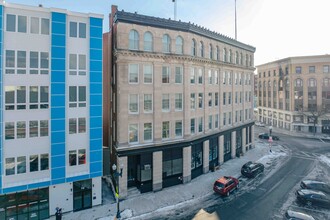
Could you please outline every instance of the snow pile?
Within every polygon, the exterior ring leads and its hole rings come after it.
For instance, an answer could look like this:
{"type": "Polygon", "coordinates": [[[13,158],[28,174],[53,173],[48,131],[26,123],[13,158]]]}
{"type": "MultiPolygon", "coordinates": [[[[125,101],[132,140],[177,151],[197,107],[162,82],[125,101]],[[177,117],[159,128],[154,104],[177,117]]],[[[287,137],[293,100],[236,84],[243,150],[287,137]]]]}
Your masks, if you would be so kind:
{"type": "Polygon", "coordinates": [[[270,154],[264,155],[264,156],[257,160],[257,162],[261,163],[265,165],[270,163],[275,159],[280,157],[284,157],[288,155],[284,152],[281,152],[273,151],[269,153],[270,154]]]}
{"type": "Polygon", "coordinates": [[[320,158],[320,161],[326,164],[330,167],[330,158],[324,155],[322,155],[318,158],[320,158]]]}
{"type": "MultiPolygon", "coordinates": [[[[132,217],[133,215],[133,214],[132,210],[128,209],[126,209],[120,213],[122,219],[127,219],[132,217]]],[[[111,220],[115,219],[115,216],[109,215],[111,216],[101,217],[103,218],[98,218],[98,220],[111,220]]]]}

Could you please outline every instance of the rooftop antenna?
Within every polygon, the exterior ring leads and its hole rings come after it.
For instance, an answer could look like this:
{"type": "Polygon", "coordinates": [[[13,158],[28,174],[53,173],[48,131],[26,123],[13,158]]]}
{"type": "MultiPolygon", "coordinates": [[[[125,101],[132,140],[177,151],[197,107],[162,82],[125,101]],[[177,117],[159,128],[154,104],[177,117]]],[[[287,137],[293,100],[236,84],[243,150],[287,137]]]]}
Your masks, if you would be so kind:
{"type": "Polygon", "coordinates": [[[177,7],[177,0],[172,0],[172,1],[174,4],[174,20],[176,21],[177,7]]]}
{"type": "Polygon", "coordinates": [[[237,40],[237,21],[236,8],[236,0],[235,1],[235,40],[237,40]]]}

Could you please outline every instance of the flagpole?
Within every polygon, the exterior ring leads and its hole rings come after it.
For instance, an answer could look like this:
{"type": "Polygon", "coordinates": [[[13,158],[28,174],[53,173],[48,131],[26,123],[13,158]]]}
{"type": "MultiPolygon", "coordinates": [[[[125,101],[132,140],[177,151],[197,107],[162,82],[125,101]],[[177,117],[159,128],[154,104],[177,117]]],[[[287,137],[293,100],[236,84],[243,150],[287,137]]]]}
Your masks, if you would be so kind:
{"type": "Polygon", "coordinates": [[[174,20],[176,20],[176,19],[177,15],[176,17],[177,11],[177,1],[176,0],[172,0],[173,3],[174,1],[174,20]]]}
{"type": "Polygon", "coordinates": [[[237,21],[236,8],[236,0],[235,1],[235,40],[237,40],[237,21]]]}

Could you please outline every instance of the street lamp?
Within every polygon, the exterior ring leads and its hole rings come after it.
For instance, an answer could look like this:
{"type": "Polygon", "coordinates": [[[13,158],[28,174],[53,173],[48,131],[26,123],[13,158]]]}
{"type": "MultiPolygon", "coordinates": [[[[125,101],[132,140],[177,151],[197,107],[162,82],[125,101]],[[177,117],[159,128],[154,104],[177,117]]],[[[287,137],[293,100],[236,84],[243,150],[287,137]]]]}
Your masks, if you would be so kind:
{"type": "Polygon", "coordinates": [[[124,164],[120,164],[120,174],[117,170],[117,168],[116,164],[113,164],[112,168],[113,170],[113,174],[115,178],[116,183],[116,187],[115,189],[116,193],[115,193],[117,201],[117,211],[116,218],[119,219],[121,218],[120,214],[119,201],[119,176],[122,177],[123,165],[124,164]]]}

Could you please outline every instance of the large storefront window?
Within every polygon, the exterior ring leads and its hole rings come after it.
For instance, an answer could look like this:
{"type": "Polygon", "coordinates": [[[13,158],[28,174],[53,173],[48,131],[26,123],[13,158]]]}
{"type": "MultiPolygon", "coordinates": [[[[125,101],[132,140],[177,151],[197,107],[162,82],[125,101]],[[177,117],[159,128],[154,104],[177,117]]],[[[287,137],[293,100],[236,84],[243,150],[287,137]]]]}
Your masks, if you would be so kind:
{"type": "Polygon", "coordinates": [[[203,159],[203,142],[202,142],[191,146],[191,151],[192,157],[191,162],[192,178],[194,178],[202,174],[203,170],[202,171],[203,159]]]}
{"type": "Polygon", "coordinates": [[[226,161],[230,159],[231,159],[231,133],[227,133],[225,134],[224,135],[224,161],[226,161]]]}
{"type": "Polygon", "coordinates": [[[216,138],[211,138],[209,142],[209,167],[212,168],[213,168],[213,167],[218,165],[218,137],[214,137],[216,138]]]}
{"type": "Polygon", "coordinates": [[[236,156],[238,156],[239,157],[242,152],[242,130],[237,130],[236,133],[236,156]]]}
{"type": "Polygon", "coordinates": [[[0,198],[0,219],[28,219],[32,220],[37,219],[49,219],[49,188],[43,188],[41,189],[31,190],[17,193],[1,195],[0,198]]]}
{"type": "Polygon", "coordinates": [[[183,165],[183,156],[182,149],[180,148],[178,149],[174,149],[164,150],[163,153],[163,187],[174,186],[172,185],[180,184],[182,179],[183,165]]]}

